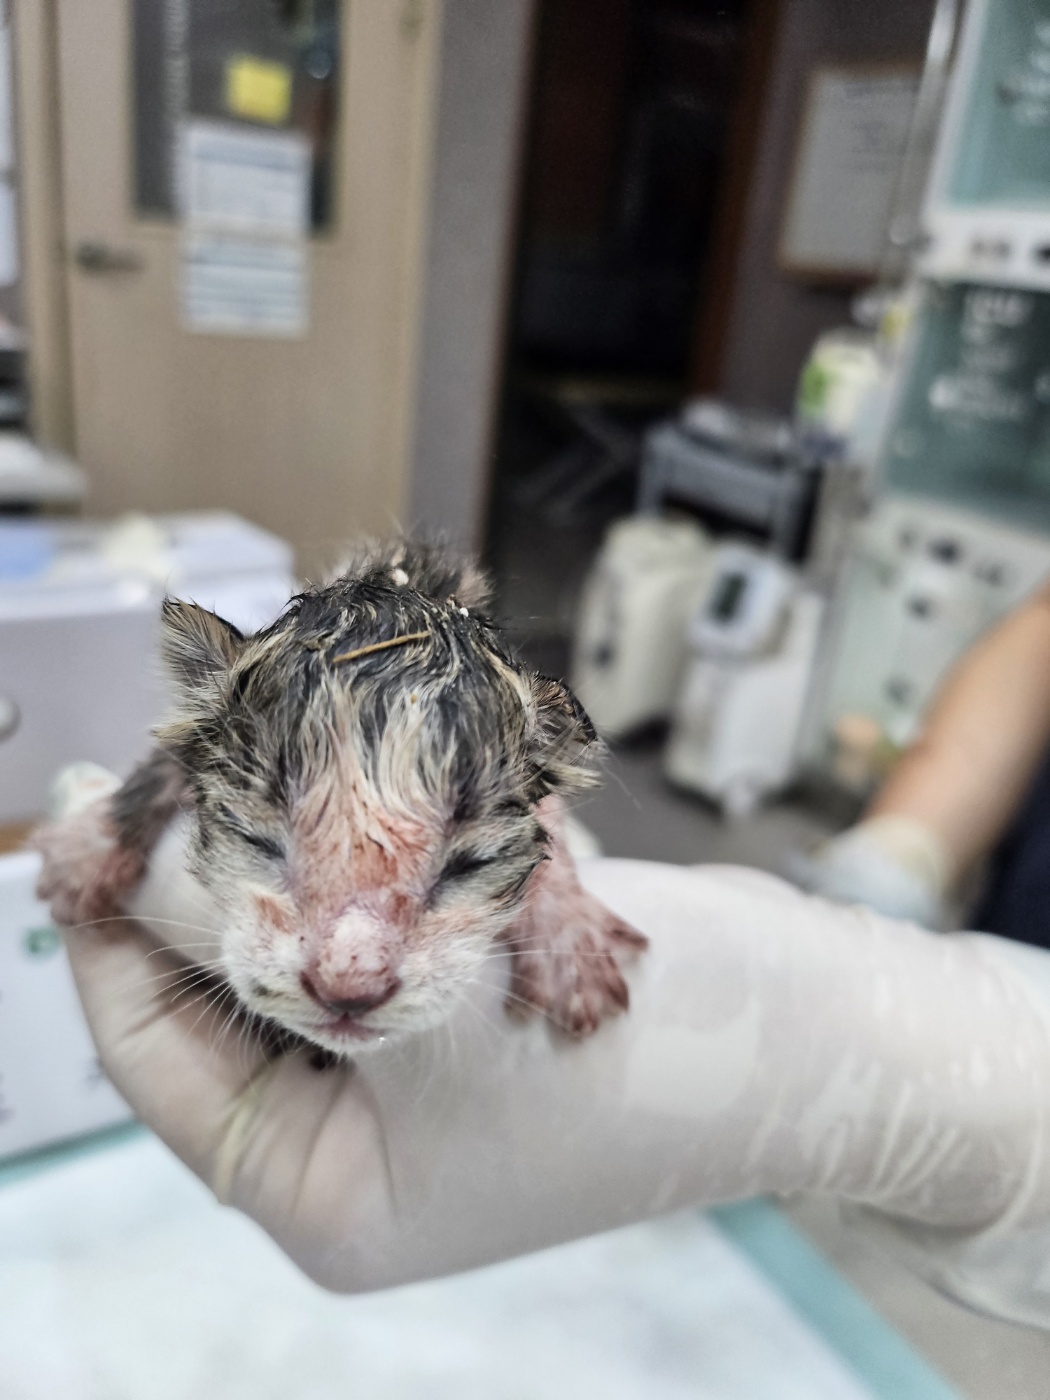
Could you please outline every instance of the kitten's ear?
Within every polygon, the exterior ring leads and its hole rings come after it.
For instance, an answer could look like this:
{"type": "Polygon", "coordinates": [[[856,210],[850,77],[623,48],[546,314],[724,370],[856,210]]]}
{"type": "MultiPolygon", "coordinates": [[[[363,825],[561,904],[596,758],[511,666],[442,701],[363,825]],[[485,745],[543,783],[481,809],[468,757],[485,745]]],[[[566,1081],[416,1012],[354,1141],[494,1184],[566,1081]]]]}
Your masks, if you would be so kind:
{"type": "Polygon", "coordinates": [[[534,726],[529,752],[531,770],[528,797],[534,802],[555,791],[564,792],[589,786],[598,780],[594,762],[602,750],[594,727],[578,699],[566,684],[548,677],[536,674],[530,678],[534,708],[534,726]]]}
{"type": "Polygon", "coordinates": [[[168,672],[182,698],[191,699],[227,672],[236,658],[245,639],[238,629],[215,614],[193,603],[166,598],[162,606],[161,652],[168,672]]]}
{"type": "Polygon", "coordinates": [[[482,609],[489,604],[492,593],[492,586],[490,580],[480,567],[470,559],[460,561],[458,578],[453,588],[457,602],[471,610],[482,609]]]}

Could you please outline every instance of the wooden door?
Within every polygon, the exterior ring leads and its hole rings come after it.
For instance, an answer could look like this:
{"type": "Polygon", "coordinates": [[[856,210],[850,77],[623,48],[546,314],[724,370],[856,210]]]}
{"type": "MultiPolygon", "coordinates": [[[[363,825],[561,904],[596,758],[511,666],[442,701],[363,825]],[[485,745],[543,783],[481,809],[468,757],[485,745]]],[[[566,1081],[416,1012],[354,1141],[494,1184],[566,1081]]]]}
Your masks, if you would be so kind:
{"type": "Polygon", "coordinates": [[[291,339],[194,333],[183,326],[178,307],[179,231],[172,219],[145,216],[137,210],[133,174],[133,0],[49,0],[54,5],[55,63],[60,101],[61,211],[75,453],[90,475],[92,512],[231,507],[293,540],[307,564],[335,556],[341,542],[358,532],[389,530],[405,509],[419,307],[439,0],[341,0],[340,78],[330,227],[310,240],[309,329],[291,339]],[[84,245],[102,246],[112,256],[101,270],[82,256],[84,245]]]}

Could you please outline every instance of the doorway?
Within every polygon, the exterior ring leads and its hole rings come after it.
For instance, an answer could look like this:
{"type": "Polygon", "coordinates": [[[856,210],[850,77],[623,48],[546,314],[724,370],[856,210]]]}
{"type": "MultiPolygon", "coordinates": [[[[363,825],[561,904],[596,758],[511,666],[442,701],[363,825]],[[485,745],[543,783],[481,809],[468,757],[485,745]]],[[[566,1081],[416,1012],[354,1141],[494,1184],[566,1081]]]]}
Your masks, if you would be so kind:
{"type": "Polygon", "coordinates": [[[753,6],[746,0],[544,0],[539,8],[532,92],[517,234],[517,253],[489,519],[488,558],[498,583],[500,607],[522,645],[553,672],[564,670],[575,592],[608,520],[632,507],[641,432],[680,401],[693,379],[696,333],[721,278],[728,275],[718,229],[725,221],[729,152],[739,122],[753,6]]]}

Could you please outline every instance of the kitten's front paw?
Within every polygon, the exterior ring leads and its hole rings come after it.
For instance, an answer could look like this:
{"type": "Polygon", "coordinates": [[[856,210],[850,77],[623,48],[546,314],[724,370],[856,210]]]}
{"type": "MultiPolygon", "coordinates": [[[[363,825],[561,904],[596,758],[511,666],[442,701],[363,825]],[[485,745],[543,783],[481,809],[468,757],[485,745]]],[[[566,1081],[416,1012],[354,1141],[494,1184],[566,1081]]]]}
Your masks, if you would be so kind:
{"type": "Polygon", "coordinates": [[[142,856],[120,845],[111,818],[111,804],[107,795],[74,815],[46,824],[33,833],[31,844],[43,857],[43,867],[37,885],[37,896],[50,904],[52,916],[58,924],[69,927],[109,918],[119,914],[124,898],[142,876],[144,868],[142,856]]]}
{"type": "Polygon", "coordinates": [[[622,962],[647,947],[648,941],[594,898],[579,889],[568,908],[550,909],[547,919],[530,918],[527,929],[512,933],[513,971],[507,1006],[512,1015],[525,1016],[535,1009],[546,1015],[561,1031],[580,1039],[594,1032],[604,1018],[628,1009],[629,991],[621,969],[622,962]]]}

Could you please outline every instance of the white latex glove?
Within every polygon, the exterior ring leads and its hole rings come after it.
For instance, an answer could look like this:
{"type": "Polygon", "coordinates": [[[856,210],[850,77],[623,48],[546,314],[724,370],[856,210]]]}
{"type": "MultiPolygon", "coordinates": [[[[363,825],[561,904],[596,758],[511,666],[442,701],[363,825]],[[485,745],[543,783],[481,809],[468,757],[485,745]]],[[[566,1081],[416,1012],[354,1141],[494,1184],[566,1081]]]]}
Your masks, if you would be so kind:
{"type": "Polygon", "coordinates": [[[911,818],[886,815],[865,820],[822,845],[810,857],[796,859],[790,874],[806,889],[842,903],[863,904],[891,917],[911,920],[930,928],[944,928],[947,918],[948,857],[937,835],[923,824],[911,818]]]}
{"type": "MultiPolygon", "coordinates": [[[[631,975],[632,1009],[580,1045],[556,1038],[543,1023],[513,1025],[502,1012],[504,963],[494,957],[488,984],[474,987],[443,1028],[328,1071],[312,1069],[308,1052],[269,1061],[261,1046],[224,1027],[227,1008],[180,996],[157,977],[165,960],[144,927],[131,921],[82,929],[68,937],[71,960],[104,1065],[135,1110],[220,1197],[254,1217],[312,1277],[338,1290],[369,1289],[461,1269],[675,1209],[771,1192],[822,1191],[875,1207],[939,1237],[992,1240],[1050,1221],[1046,1112],[1050,1097],[1050,1011],[993,937],[935,936],[865,911],[821,903],[768,876],[729,868],[694,869],[597,859],[581,867],[585,885],[653,940],[631,975]]],[[[190,921],[194,942],[214,927],[203,896],[183,870],[177,831],[160,848],[135,906],[141,917],[190,921]]],[[[161,939],[176,926],[154,922],[161,939]]]]}

